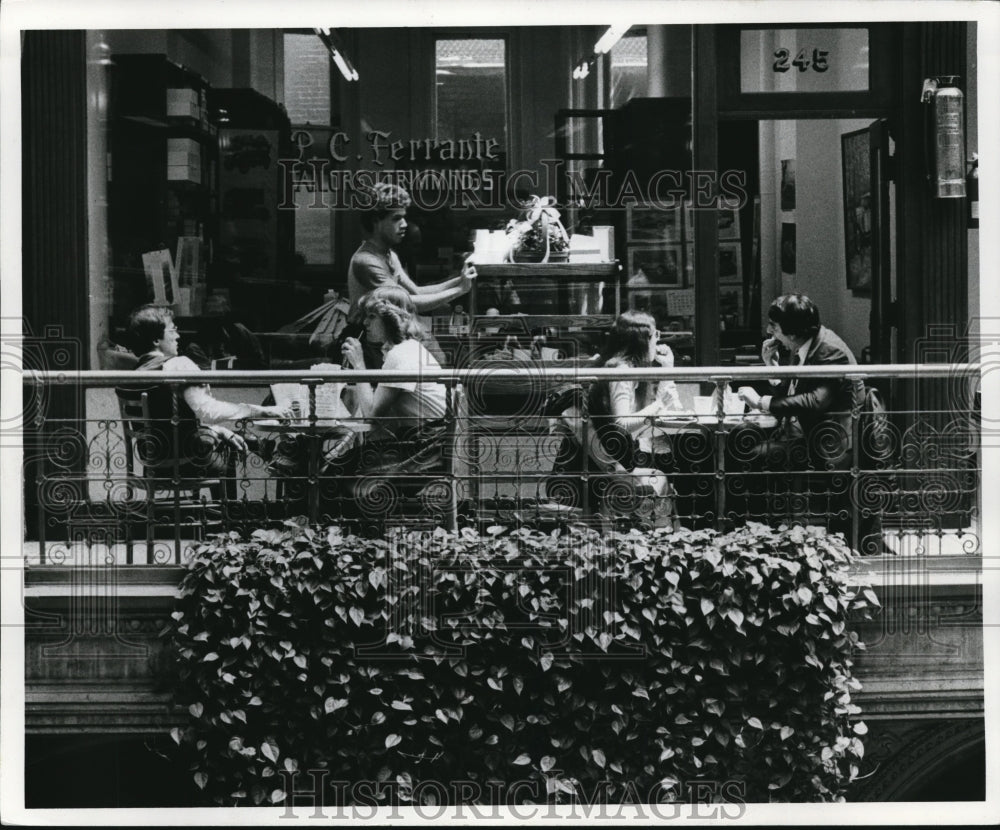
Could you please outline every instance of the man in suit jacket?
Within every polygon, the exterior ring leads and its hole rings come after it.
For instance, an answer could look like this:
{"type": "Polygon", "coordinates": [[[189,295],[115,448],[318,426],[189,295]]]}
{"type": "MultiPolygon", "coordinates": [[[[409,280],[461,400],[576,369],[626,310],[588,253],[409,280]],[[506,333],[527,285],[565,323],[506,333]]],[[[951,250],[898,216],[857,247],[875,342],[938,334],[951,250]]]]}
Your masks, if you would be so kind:
{"type": "MultiPolygon", "coordinates": [[[[841,467],[848,459],[852,444],[851,409],[863,401],[864,387],[862,380],[809,376],[793,379],[785,385],[778,382],[777,394],[760,396],[751,386],[740,389],[740,396],[752,407],[772,414],[781,420],[779,445],[769,442],[760,449],[767,456],[781,450],[792,454],[792,460],[811,461],[819,468],[833,469],[841,467]]],[[[762,357],[768,365],[856,365],[857,361],[850,349],[839,336],[821,324],[818,309],[808,297],[800,294],[786,294],[774,300],[769,309],[768,339],[763,344],[762,357]]]]}

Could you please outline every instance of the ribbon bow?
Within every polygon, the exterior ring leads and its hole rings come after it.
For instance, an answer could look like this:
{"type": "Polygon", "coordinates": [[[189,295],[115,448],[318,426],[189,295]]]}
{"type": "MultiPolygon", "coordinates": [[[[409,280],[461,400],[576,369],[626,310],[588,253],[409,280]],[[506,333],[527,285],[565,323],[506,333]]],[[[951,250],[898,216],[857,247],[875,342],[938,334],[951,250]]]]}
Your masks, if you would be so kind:
{"type": "Polygon", "coordinates": [[[560,215],[555,206],[556,202],[555,197],[551,196],[540,197],[536,195],[532,195],[526,207],[526,216],[528,220],[533,223],[539,220],[544,213],[551,221],[559,221],[560,215]]]}

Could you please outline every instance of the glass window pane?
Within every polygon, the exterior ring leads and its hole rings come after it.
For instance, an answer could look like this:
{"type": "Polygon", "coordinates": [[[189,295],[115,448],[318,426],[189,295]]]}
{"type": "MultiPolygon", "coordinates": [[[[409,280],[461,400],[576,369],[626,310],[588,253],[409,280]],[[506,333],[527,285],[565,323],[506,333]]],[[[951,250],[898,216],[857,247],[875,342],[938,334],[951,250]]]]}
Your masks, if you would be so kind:
{"type": "Polygon", "coordinates": [[[751,29],[740,31],[741,92],[826,92],[865,91],[869,89],[869,33],[867,28],[826,28],[822,29],[751,29]]]}
{"type": "Polygon", "coordinates": [[[329,124],[331,116],[330,55],[318,36],[311,34],[284,34],[284,103],[292,124],[329,124]]]}
{"type": "Polygon", "coordinates": [[[647,57],[647,38],[645,34],[622,37],[610,51],[611,65],[610,107],[617,108],[632,98],[646,97],[648,93],[647,57]]]}
{"type": "Polygon", "coordinates": [[[461,38],[436,40],[435,89],[436,138],[441,139],[467,139],[477,131],[485,138],[495,138],[506,148],[507,129],[506,58],[505,42],[502,38],[488,39],[461,38]]]}

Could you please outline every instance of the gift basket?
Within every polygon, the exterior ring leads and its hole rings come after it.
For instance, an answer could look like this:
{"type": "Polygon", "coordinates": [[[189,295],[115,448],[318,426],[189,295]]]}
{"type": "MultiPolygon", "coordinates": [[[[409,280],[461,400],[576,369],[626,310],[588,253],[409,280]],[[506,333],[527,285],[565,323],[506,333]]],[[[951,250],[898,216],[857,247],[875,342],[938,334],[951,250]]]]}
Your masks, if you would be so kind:
{"type": "Polygon", "coordinates": [[[567,233],[561,222],[554,197],[550,196],[541,197],[533,196],[523,208],[521,218],[510,220],[507,226],[506,233],[509,245],[504,261],[514,263],[536,263],[567,262],[569,258],[570,241],[567,233]]]}

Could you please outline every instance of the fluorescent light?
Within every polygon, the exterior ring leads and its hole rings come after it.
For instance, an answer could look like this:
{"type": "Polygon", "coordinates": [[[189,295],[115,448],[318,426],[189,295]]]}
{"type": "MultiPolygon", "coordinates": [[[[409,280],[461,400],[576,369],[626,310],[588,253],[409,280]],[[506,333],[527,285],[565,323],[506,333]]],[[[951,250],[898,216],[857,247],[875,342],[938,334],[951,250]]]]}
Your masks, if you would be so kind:
{"type": "Polygon", "coordinates": [[[314,28],[313,30],[319,37],[328,50],[332,59],[345,79],[349,82],[359,80],[359,74],[344,53],[342,45],[334,30],[327,28],[314,28]]]}
{"type": "Polygon", "coordinates": [[[595,54],[604,54],[610,51],[613,46],[618,42],[631,26],[631,24],[617,24],[609,27],[597,42],[594,47],[595,54]]]}
{"type": "Polygon", "coordinates": [[[344,78],[349,81],[354,80],[354,72],[353,68],[349,66],[341,54],[335,49],[331,49],[331,56],[344,78]]]}

